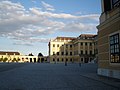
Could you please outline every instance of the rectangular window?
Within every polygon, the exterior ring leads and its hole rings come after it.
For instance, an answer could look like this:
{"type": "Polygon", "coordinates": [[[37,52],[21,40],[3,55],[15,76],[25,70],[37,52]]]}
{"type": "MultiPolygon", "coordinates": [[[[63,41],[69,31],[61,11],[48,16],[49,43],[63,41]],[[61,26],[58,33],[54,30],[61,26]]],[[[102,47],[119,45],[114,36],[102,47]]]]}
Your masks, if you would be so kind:
{"type": "Polygon", "coordinates": [[[59,52],[57,52],[57,55],[59,55],[59,52]]]}
{"type": "Polygon", "coordinates": [[[64,52],[61,52],[61,55],[64,55],[64,52]]]}
{"type": "Polygon", "coordinates": [[[85,46],[87,46],[87,42],[86,41],[85,46]]]}
{"type": "Polygon", "coordinates": [[[103,0],[104,4],[104,12],[110,11],[111,9],[111,0],[103,0]]]}
{"type": "Polygon", "coordinates": [[[83,43],[81,41],[81,46],[83,46],[83,43]]]}
{"type": "Polygon", "coordinates": [[[57,47],[59,47],[59,44],[57,44],[57,47]]]}
{"type": "Polygon", "coordinates": [[[66,45],[66,48],[68,48],[68,45],[66,45]]]}
{"type": "Polygon", "coordinates": [[[68,52],[66,52],[66,55],[68,55],[68,52]]]}
{"type": "Polygon", "coordinates": [[[120,63],[120,46],[119,37],[119,33],[115,34],[111,36],[110,37],[110,62],[113,63],[120,63]]]}
{"type": "Polygon", "coordinates": [[[55,44],[53,44],[53,47],[55,47],[55,44]]]}
{"type": "Polygon", "coordinates": [[[92,43],[90,43],[90,46],[92,46],[92,43]]]}
{"type": "Polygon", "coordinates": [[[72,55],[72,52],[70,52],[70,55],[72,55]]]}
{"type": "Polygon", "coordinates": [[[70,45],[70,48],[72,48],[72,45],[70,45]]]}
{"type": "Polygon", "coordinates": [[[55,55],[55,52],[53,52],[53,55],[55,55]]]}
{"type": "Polygon", "coordinates": [[[83,50],[81,50],[81,56],[83,54],[83,50]]]}
{"type": "Polygon", "coordinates": [[[59,58],[57,60],[59,63],[59,58]]]}
{"type": "Polygon", "coordinates": [[[90,49],[90,55],[92,55],[92,51],[90,49]]]}
{"type": "Polygon", "coordinates": [[[72,62],[73,61],[71,57],[70,61],[72,62]]]}
{"type": "Polygon", "coordinates": [[[87,49],[85,52],[86,56],[87,54],[87,49]]]}

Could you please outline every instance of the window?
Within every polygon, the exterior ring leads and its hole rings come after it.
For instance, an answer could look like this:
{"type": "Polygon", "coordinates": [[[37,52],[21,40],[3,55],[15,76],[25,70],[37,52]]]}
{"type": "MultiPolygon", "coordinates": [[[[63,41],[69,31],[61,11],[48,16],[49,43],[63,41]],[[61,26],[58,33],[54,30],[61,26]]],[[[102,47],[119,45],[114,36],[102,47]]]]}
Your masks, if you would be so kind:
{"type": "Polygon", "coordinates": [[[62,63],[64,61],[63,57],[62,59],[62,63]]]}
{"type": "Polygon", "coordinates": [[[66,52],[66,55],[68,55],[68,52],[66,52]]]}
{"type": "Polygon", "coordinates": [[[92,51],[90,49],[90,55],[92,55],[92,51]]]}
{"type": "Polygon", "coordinates": [[[110,11],[111,9],[111,0],[104,0],[104,12],[110,11]]]}
{"type": "Polygon", "coordinates": [[[59,58],[57,60],[59,63],[59,58]]]}
{"type": "Polygon", "coordinates": [[[59,44],[57,44],[57,47],[59,47],[59,44]]]}
{"type": "Polygon", "coordinates": [[[70,61],[72,62],[73,61],[71,57],[70,61]]]}
{"type": "Polygon", "coordinates": [[[81,62],[83,62],[83,58],[81,58],[81,62]]]}
{"type": "Polygon", "coordinates": [[[53,55],[55,55],[55,52],[53,52],[53,55]]]}
{"type": "Polygon", "coordinates": [[[92,46],[92,43],[90,43],[90,46],[92,46]]]}
{"type": "Polygon", "coordinates": [[[85,46],[87,46],[87,42],[86,41],[85,46]]]}
{"type": "Polygon", "coordinates": [[[72,52],[70,52],[70,55],[72,55],[72,52]]]}
{"type": "Polygon", "coordinates": [[[66,48],[68,48],[68,45],[66,45],[66,48]]]}
{"type": "Polygon", "coordinates": [[[59,55],[59,52],[57,52],[57,55],[59,55]]]}
{"type": "Polygon", "coordinates": [[[111,36],[110,37],[110,62],[113,63],[120,63],[120,46],[119,37],[119,33],[111,36]]]}
{"type": "Polygon", "coordinates": [[[87,54],[87,49],[85,52],[86,56],[87,54]]]}
{"type": "Polygon", "coordinates": [[[66,60],[67,61],[68,61],[67,57],[66,60]]]}
{"type": "Polygon", "coordinates": [[[64,52],[61,52],[62,55],[64,55],[64,52]]]}
{"type": "Polygon", "coordinates": [[[53,44],[53,47],[55,47],[55,44],[53,44]]]}
{"type": "Polygon", "coordinates": [[[120,5],[120,0],[112,0],[112,6],[115,7],[120,5]]]}
{"type": "Polygon", "coordinates": [[[83,43],[81,41],[81,46],[83,46],[83,43]]]}
{"type": "Polygon", "coordinates": [[[72,48],[72,45],[70,45],[70,48],[72,48]]]}
{"type": "Polygon", "coordinates": [[[55,61],[54,57],[53,60],[54,61],[55,61]]]}
{"type": "Polygon", "coordinates": [[[83,50],[81,50],[81,54],[83,54],[83,50]]]}

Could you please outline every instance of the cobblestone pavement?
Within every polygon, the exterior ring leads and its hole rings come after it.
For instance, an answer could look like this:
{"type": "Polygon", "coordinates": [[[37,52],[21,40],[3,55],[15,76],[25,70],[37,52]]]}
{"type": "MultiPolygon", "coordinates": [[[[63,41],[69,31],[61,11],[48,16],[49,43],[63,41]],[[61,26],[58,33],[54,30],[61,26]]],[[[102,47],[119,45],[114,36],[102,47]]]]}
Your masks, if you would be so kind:
{"type": "Polygon", "coordinates": [[[66,66],[63,64],[56,64],[42,63],[44,64],[38,63],[29,63],[27,64],[17,64],[5,65],[0,64],[0,90],[120,90],[120,82],[119,80],[104,78],[106,77],[100,77],[96,75],[97,64],[83,64],[80,68],[79,64],[69,64],[66,66]],[[12,67],[11,66],[16,68],[14,68],[8,69],[8,67],[12,67]],[[7,69],[2,69],[3,67],[7,69]]]}

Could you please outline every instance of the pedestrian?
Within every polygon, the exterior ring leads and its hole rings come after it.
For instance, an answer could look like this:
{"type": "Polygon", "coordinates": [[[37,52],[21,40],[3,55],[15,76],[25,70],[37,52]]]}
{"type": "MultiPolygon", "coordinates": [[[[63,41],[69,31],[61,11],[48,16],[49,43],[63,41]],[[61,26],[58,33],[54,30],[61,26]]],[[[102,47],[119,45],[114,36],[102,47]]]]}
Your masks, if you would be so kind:
{"type": "Polygon", "coordinates": [[[67,61],[65,61],[65,66],[67,66],[67,61]]]}
{"type": "Polygon", "coordinates": [[[81,67],[81,62],[79,62],[79,66],[81,67]]]}

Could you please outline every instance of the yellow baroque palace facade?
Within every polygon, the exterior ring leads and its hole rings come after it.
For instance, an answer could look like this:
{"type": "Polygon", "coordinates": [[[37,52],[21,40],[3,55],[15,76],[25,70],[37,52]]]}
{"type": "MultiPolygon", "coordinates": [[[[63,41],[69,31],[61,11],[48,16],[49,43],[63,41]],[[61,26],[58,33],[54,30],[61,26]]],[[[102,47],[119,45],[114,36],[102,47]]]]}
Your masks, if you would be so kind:
{"type": "Polygon", "coordinates": [[[46,56],[36,56],[22,55],[22,54],[18,52],[4,51],[0,51],[0,62],[9,62],[7,63],[14,62],[25,63],[26,62],[35,63],[39,62],[37,63],[47,62],[48,57],[46,56]]]}
{"type": "Polygon", "coordinates": [[[66,62],[64,61],[71,62],[77,62],[86,63],[90,62],[95,59],[97,59],[96,55],[98,54],[96,54],[97,48],[96,46],[97,40],[96,41],[97,35],[86,34],[82,34],[78,37],[57,37],[49,42],[49,58],[50,62],[54,63],[59,62],[66,62]]]}
{"type": "Polygon", "coordinates": [[[101,0],[102,12],[100,18],[100,23],[98,27],[97,25],[98,31],[98,74],[100,75],[116,78],[120,79],[120,0],[101,0]]]}

